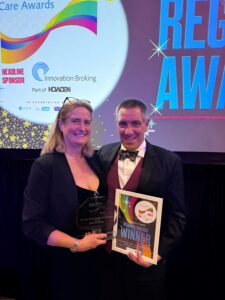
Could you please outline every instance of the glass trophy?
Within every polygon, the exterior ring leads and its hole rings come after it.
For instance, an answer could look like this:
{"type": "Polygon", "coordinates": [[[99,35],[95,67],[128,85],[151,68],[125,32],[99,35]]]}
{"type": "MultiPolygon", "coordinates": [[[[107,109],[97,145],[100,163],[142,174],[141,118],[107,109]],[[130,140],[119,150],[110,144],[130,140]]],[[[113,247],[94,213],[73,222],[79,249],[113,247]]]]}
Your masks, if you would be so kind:
{"type": "Polygon", "coordinates": [[[76,224],[77,227],[82,234],[83,235],[88,232],[97,233],[107,233],[107,239],[111,237],[112,233],[111,232],[107,232],[106,227],[107,229],[107,223],[111,222],[113,219],[113,213],[108,215],[106,207],[107,201],[107,197],[105,196],[100,196],[96,193],[93,197],[90,197],[85,200],[79,207],[77,211],[76,224]]]}

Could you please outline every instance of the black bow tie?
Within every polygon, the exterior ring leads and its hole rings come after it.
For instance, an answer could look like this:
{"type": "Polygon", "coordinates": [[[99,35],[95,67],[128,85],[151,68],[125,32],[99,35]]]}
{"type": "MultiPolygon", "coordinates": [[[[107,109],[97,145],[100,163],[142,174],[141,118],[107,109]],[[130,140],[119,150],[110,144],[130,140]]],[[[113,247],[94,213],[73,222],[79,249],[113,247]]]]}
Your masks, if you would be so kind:
{"type": "Polygon", "coordinates": [[[132,161],[134,162],[138,154],[138,151],[132,151],[124,150],[120,150],[119,153],[119,160],[123,160],[127,158],[128,158],[132,161]]]}

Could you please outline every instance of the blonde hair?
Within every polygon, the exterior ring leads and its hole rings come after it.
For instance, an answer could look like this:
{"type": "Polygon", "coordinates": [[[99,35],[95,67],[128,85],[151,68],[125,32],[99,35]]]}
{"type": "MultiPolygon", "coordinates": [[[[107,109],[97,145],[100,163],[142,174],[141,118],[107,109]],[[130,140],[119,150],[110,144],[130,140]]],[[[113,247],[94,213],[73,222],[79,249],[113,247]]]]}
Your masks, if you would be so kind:
{"type": "MultiPolygon", "coordinates": [[[[89,101],[85,100],[73,99],[72,101],[67,98],[66,98],[63,104],[63,105],[59,111],[52,127],[50,134],[41,152],[41,156],[42,155],[46,153],[52,153],[56,151],[59,152],[63,153],[66,151],[66,147],[64,142],[64,138],[61,130],[58,123],[59,119],[62,123],[65,123],[67,119],[69,113],[74,109],[78,107],[83,107],[87,109],[90,113],[92,116],[93,110],[89,101]]],[[[81,153],[82,155],[90,157],[93,153],[92,143],[89,140],[88,143],[83,146],[81,153]]]]}

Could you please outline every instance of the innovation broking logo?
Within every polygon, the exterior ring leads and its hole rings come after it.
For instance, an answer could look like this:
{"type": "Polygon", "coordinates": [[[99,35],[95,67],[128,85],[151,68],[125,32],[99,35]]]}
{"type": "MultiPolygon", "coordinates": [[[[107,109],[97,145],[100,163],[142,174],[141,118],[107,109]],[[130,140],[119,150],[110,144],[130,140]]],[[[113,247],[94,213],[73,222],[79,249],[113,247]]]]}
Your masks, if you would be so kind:
{"type": "Polygon", "coordinates": [[[42,81],[44,80],[43,78],[45,74],[49,71],[49,68],[47,64],[42,62],[39,62],[35,64],[32,69],[32,74],[34,78],[38,81],[42,81]]]}

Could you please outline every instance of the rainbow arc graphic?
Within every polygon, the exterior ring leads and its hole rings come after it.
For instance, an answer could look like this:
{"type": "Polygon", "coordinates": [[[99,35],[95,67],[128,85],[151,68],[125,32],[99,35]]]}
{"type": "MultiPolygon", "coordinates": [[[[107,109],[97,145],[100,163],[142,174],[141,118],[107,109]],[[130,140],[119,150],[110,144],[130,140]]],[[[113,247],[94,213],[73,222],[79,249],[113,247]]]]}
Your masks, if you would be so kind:
{"type": "Polygon", "coordinates": [[[125,218],[128,223],[131,224],[134,222],[134,208],[135,204],[137,201],[137,197],[135,197],[127,195],[121,194],[119,200],[119,205],[120,209],[124,215],[125,218]]]}
{"type": "Polygon", "coordinates": [[[23,38],[12,38],[5,35],[1,32],[1,59],[3,64],[11,64],[20,62],[25,60],[34,54],[41,46],[47,38],[50,32],[60,27],[67,26],[71,25],[78,26],[85,28],[89,30],[95,34],[97,34],[97,0],[72,0],[67,6],[50,20],[41,32],[32,36],[27,37],[23,38]]]}

